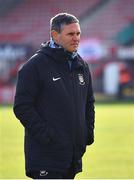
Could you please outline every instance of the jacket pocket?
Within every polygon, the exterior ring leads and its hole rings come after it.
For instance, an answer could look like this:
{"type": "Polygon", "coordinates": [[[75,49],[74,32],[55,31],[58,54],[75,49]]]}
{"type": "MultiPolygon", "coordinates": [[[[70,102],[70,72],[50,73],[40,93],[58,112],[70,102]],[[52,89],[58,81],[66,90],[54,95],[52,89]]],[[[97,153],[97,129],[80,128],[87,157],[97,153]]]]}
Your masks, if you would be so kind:
{"type": "Polygon", "coordinates": [[[64,133],[64,131],[62,131],[55,129],[49,128],[49,137],[50,139],[49,144],[50,150],[54,151],[55,150],[65,150],[63,149],[68,148],[68,146],[70,143],[68,139],[68,135],[67,137],[64,133]]]}

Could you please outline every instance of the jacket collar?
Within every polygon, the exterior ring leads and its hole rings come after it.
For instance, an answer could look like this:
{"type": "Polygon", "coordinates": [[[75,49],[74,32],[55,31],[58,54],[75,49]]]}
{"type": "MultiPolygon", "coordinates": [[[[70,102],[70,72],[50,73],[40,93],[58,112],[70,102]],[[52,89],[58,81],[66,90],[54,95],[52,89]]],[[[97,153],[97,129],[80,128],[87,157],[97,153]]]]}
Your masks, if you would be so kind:
{"type": "Polygon", "coordinates": [[[45,54],[50,57],[55,61],[59,63],[65,63],[67,61],[72,61],[74,68],[75,69],[83,69],[83,61],[81,57],[80,57],[78,53],[77,54],[73,59],[68,52],[67,52],[62,48],[52,48],[49,46],[50,42],[45,42],[47,43],[43,43],[42,42],[41,47],[37,52],[37,53],[41,53],[45,54]]]}

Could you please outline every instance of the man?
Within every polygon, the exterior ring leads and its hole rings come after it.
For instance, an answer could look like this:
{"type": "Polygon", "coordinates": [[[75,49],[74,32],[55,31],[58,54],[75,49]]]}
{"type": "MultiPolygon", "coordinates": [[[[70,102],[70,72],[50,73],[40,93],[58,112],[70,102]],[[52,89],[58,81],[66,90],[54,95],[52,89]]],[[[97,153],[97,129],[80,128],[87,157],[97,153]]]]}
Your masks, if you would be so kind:
{"type": "Polygon", "coordinates": [[[25,128],[25,148],[26,170],[26,175],[32,178],[39,179],[73,179],[78,172],[82,171],[82,164],[81,159],[86,149],[86,145],[92,144],[94,140],[94,99],[92,87],[91,77],[88,66],[77,53],[78,46],[79,44],[81,31],[78,19],[74,16],[66,13],[60,13],[51,19],[50,24],[51,41],[43,43],[39,51],[33,56],[30,59],[19,71],[14,106],[14,112],[16,116],[21,122],[25,128]]]}

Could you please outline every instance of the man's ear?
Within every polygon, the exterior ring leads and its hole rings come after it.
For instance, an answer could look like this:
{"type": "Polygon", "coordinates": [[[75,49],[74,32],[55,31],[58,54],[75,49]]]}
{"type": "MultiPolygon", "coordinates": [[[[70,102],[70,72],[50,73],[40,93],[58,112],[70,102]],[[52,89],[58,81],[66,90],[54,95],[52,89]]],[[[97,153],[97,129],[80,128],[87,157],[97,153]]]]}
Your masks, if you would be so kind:
{"type": "Polygon", "coordinates": [[[53,40],[57,43],[59,42],[59,33],[57,31],[53,30],[51,32],[51,36],[53,40]]]}

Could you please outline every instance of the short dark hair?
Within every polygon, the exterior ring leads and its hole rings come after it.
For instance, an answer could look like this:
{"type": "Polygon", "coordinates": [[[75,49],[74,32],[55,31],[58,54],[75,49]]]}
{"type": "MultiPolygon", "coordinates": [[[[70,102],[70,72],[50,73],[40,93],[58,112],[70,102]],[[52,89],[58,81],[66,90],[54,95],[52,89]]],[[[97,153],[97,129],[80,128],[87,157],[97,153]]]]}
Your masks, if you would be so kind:
{"type": "Polygon", "coordinates": [[[54,30],[58,32],[59,34],[61,31],[61,29],[63,25],[68,25],[74,23],[79,23],[79,21],[74,15],[66,13],[60,13],[56,15],[52,18],[51,17],[50,24],[50,29],[51,31],[54,30]]]}

